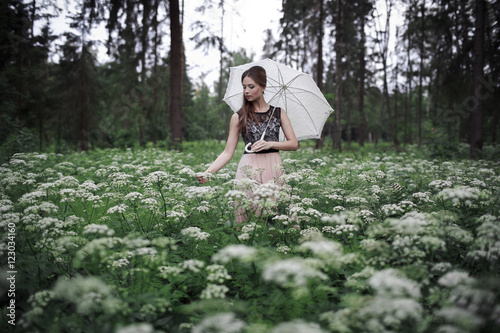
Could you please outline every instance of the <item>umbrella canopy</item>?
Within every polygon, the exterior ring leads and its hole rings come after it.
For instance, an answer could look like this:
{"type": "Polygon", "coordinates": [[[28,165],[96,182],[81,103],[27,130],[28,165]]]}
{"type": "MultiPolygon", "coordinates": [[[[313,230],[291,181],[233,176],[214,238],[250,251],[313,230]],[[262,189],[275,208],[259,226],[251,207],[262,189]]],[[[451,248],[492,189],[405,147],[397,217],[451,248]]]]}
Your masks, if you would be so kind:
{"type": "MultiPolygon", "coordinates": [[[[297,140],[314,139],[319,139],[324,125],[327,119],[333,110],[310,75],[296,70],[269,59],[258,61],[235,67],[230,67],[230,75],[228,85],[223,99],[230,107],[235,112],[239,111],[243,104],[243,91],[241,79],[243,72],[253,66],[261,66],[266,70],[267,78],[267,83],[264,98],[269,105],[283,108],[287,112],[296,136],[297,140]]],[[[283,131],[280,134],[280,140],[284,139],[283,131]]]]}

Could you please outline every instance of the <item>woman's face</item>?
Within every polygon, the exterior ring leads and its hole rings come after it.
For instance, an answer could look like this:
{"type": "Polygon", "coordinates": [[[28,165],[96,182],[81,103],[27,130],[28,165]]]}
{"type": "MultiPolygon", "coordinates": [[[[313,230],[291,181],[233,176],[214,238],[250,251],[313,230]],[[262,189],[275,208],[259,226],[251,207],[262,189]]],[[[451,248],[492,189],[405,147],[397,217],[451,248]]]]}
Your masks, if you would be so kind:
{"type": "Polygon", "coordinates": [[[263,87],[259,85],[251,78],[247,76],[243,79],[242,83],[243,87],[243,92],[246,99],[250,102],[256,101],[257,100],[262,96],[264,89],[263,87]]]}

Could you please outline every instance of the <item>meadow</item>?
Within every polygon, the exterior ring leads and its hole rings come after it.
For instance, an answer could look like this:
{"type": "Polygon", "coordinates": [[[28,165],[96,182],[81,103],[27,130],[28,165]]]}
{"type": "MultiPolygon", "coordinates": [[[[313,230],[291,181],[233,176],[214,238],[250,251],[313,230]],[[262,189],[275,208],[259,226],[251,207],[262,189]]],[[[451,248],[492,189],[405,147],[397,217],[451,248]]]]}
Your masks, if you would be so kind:
{"type": "Polygon", "coordinates": [[[251,181],[237,184],[233,181],[239,156],[202,186],[195,177],[222,151],[222,144],[186,144],[183,153],[154,148],[97,150],[86,153],[18,153],[0,167],[1,299],[1,332],[106,332],[129,333],[172,332],[282,333],[421,332],[500,332],[500,160],[496,158],[477,160],[433,157],[427,149],[410,146],[398,150],[369,146],[338,154],[327,148],[316,150],[306,145],[295,152],[282,152],[284,175],[280,183],[259,185],[251,181]],[[234,224],[235,203],[259,208],[243,225],[234,224]],[[15,311],[8,308],[14,299],[15,311]]]}

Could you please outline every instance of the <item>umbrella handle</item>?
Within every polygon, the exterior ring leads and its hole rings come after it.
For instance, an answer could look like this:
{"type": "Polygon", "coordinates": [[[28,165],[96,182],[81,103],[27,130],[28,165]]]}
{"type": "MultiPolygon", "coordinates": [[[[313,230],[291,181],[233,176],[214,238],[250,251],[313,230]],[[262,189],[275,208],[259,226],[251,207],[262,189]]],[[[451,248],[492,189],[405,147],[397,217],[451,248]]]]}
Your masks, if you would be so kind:
{"type": "MultiPolygon", "coordinates": [[[[248,153],[254,153],[256,152],[252,151],[250,147],[253,143],[249,142],[245,147],[245,151],[248,153]]],[[[266,131],[264,131],[262,135],[260,140],[263,140],[266,133],[266,131]]]]}

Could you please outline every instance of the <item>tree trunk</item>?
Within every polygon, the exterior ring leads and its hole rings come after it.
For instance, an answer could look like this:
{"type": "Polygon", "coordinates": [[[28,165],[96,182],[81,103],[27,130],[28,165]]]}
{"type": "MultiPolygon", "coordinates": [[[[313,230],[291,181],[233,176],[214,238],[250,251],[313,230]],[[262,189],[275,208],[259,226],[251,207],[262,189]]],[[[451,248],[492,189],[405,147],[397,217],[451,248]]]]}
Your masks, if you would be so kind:
{"type": "Polygon", "coordinates": [[[395,125],[394,127],[395,120],[393,119],[390,101],[390,98],[388,88],[388,82],[387,78],[388,74],[387,65],[387,59],[388,58],[384,57],[383,64],[384,79],[383,86],[383,99],[385,102],[385,106],[387,111],[388,119],[389,130],[392,141],[394,145],[398,145],[397,137],[395,131],[395,125]]]}
{"type": "Polygon", "coordinates": [[[361,17],[360,24],[361,46],[359,62],[360,62],[359,81],[359,94],[358,98],[359,116],[359,137],[358,142],[361,147],[365,146],[364,145],[366,128],[366,121],[364,111],[365,80],[366,71],[365,48],[366,41],[365,24],[365,18],[364,13],[361,17]]]}
{"type": "Polygon", "coordinates": [[[404,128],[405,143],[413,144],[413,139],[410,123],[411,125],[412,113],[412,108],[413,104],[412,97],[412,85],[413,73],[411,57],[410,58],[411,53],[410,52],[411,49],[410,38],[408,34],[407,39],[407,51],[408,73],[407,94],[406,98],[407,102],[407,106],[405,110],[405,130],[404,128]],[[409,131],[409,136],[408,134],[409,131]]]}
{"type": "Polygon", "coordinates": [[[421,22],[420,29],[421,27],[420,34],[421,32],[419,43],[420,60],[419,67],[419,78],[418,99],[417,122],[417,142],[420,146],[422,142],[422,129],[421,131],[422,123],[422,112],[423,90],[423,71],[424,49],[424,39],[425,33],[424,29],[425,29],[424,25],[425,7],[425,0],[423,0],[421,7],[421,22]]]}
{"type": "Polygon", "coordinates": [[[392,0],[386,0],[386,9],[387,7],[385,30],[383,36],[382,54],[383,68],[383,99],[385,102],[385,106],[387,111],[388,119],[389,130],[392,141],[394,145],[398,145],[397,135],[395,131],[395,119],[393,119],[391,107],[389,91],[388,84],[388,71],[387,60],[389,53],[390,26],[391,11],[392,5],[392,0]]]}
{"type": "Polygon", "coordinates": [[[79,137],[80,149],[83,151],[88,151],[87,123],[88,103],[88,97],[86,83],[86,57],[87,53],[86,46],[85,43],[82,47],[80,74],[81,85],[80,90],[80,124],[79,137]]]}
{"type": "Polygon", "coordinates": [[[483,146],[482,119],[483,118],[482,111],[482,99],[476,97],[477,93],[481,87],[481,80],[484,74],[484,38],[485,16],[485,0],[476,0],[475,6],[476,6],[475,32],[474,47],[474,89],[475,103],[471,118],[471,135],[470,158],[477,159],[483,146]]]}
{"type": "Polygon", "coordinates": [[[335,110],[334,126],[333,141],[333,148],[338,150],[338,152],[342,152],[341,133],[342,129],[341,122],[341,115],[342,91],[341,87],[343,64],[342,66],[343,50],[343,36],[342,32],[343,20],[343,11],[342,0],[337,0],[337,17],[335,37],[336,68],[336,87],[335,110]]]}
{"type": "Polygon", "coordinates": [[[154,31],[154,35],[153,54],[154,60],[152,76],[153,92],[153,96],[151,108],[151,113],[149,119],[151,122],[152,129],[152,133],[151,133],[154,146],[156,146],[158,137],[158,125],[156,121],[157,117],[158,117],[157,112],[159,83],[158,76],[158,49],[160,38],[158,26],[159,26],[157,16],[158,14],[159,0],[155,0],[154,5],[154,15],[152,23],[152,27],[154,31]]]}
{"type": "Polygon", "coordinates": [[[183,80],[182,55],[183,51],[182,38],[182,31],[180,25],[180,17],[179,0],[169,0],[170,10],[170,23],[171,41],[170,78],[170,86],[171,90],[170,111],[171,143],[171,149],[182,150],[182,94],[183,80]]]}
{"type": "MultiPolygon", "coordinates": [[[[319,31],[318,42],[317,61],[317,65],[316,82],[321,92],[324,88],[323,77],[324,68],[323,57],[323,44],[324,30],[323,26],[324,16],[324,11],[323,6],[324,8],[323,0],[319,0],[319,31]]],[[[324,143],[324,137],[325,129],[323,128],[320,139],[317,140],[316,144],[316,148],[322,148],[324,143]]]]}
{"type": "Polygon", "coordinates": [[[224,4],[224,0],[221,0],[220,4],[222,13],[221,14],[220,24],[221,30],[221,34],[219,40],[219,73],[218,96],[218,108],[219,126],[223,126],[217,131],[217,139],[219,143],[222,139],[222,135],[226,127],[226,123],[223,116],[223,105],[222,101],[223,97],[222,95],[223,75],[223,68],[224,46],[224,19],[225,13],[224,4]]]}

